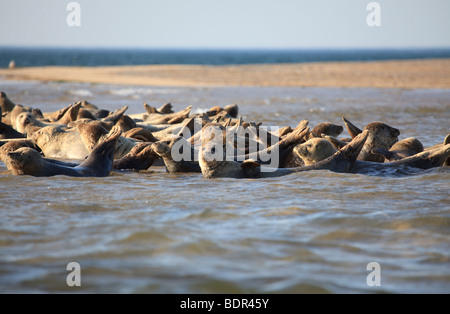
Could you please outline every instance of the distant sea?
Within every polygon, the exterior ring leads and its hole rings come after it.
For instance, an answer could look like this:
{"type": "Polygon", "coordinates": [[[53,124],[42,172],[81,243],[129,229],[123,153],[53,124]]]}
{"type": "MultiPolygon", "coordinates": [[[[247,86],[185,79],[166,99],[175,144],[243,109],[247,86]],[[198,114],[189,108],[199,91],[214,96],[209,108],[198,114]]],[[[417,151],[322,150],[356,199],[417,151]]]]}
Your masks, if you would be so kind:
{"type": "Polygon", "coordinates": [[[334,49],[322,50],[305,49],[301,50],[201,50],[123,49],[97,49],[75,48],[26,48],[0,47],[0,68],[8,67],[10,61],[15,60],[17,67],[46,66],[109,66],[132,65],[165,64],[227,65],[244,64],[297,63],[335,61],[368,61],[402,59],[450,58],[450,49],[352,49],[338,50],[334,49]]]}

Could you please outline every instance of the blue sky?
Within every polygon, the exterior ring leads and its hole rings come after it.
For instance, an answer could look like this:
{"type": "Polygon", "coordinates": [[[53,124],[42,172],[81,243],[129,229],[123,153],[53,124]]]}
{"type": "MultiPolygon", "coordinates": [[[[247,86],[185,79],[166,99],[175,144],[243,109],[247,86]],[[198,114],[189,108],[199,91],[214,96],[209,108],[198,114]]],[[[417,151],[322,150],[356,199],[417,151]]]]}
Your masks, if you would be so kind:
{"type": "Polygon", "coordinates": [[[188,48],[363,48],[450,47],[450,0],[391,0],[377,1],[381,6],[381,27],[369,27],[366,22],[368,1],[364,0],[162,0],[77,0],[81,7],[81,27],[68,27],[66,21],[68,13],[66,7],[70,0],[0,0],[0,45],[27,46],[99,47],[188,48]]]}

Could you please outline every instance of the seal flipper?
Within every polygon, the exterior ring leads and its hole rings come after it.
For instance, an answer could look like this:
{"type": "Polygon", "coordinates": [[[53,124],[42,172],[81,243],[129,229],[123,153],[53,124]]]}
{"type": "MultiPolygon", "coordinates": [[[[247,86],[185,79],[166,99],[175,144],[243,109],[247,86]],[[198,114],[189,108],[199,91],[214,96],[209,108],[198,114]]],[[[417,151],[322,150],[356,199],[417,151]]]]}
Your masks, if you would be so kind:
{"type": "Polygon", "coordinates": [[[354,139],[337,153],[342,153],[345,157],[346,159],[350,161],[350,170],[353,168],[356,161],[369,135],[369,131],[368,130],[364,130],[364,131],[356,136],[354,139]]]}
{"type": "Polygon", "coordinates": [[[94,121],[96,122],[83,123],[77,125],[77,129],[81,137],[84,144],[88,151],[92,151],[99,142],[102,137],[108,134],[108,130],[103,127],[100,122],[94,121]]]}
{"type": "Polygon", "coordinates": [[[377,154],[382,155],[384,156],[386,160],[391,161],[401,160],[403,158],[396,153],[397,152],[389,151],[379,148],[376,149],[374,149],[370,152],[373,154],[377,154]]]}
{"type": "Polygon", "coordinates": [[[74,105],[69,106],[69,107],[62,117],[58,120],[58,123],[63,125],[67,125],[71,122],[76,121],[78,117],[78,114],[81,108],[81,103],[79,102],[74,105]]]}
{"type": "MultiPolygon", "coordinates": [[[[444,145],[450,144],[450,134],[448,134],[445,139],[444,141],[444,145]]],[[[450,157],[449,157],[444,164],[444,166],[450,166],[450,157]]]]}
{"type": "Polygon", "coordinates": [[[309,132],[311,130],[307,126],[309,122],[308,120],[302,120],[296,128],[279,142],[279,144],[280,150],[290,146],[299,144],[306,136],[309,132]]]}
{"type": "Polygon", "coordinates": [[[342,117],[343,120],[349,133],[353,140],[357,135],[362,133],[362,130],[357,127],[344,117],[342,117]]]}
{"type": "MultiPolygon", "coordinates": [[[[194,131],[195,123],[195,119],[197,119],[193,117],[191,118],[186,120],[180,130],[176,135],[177,136],[182,137],[187,135],[188,134],[192,134],[194,131]],[[185,132],[188,130],[190,132],[185,132]]],[[[193,137],[195,134],[191,136],[193,137]]]]}
{"type": "Polygon", "coordinates": [[[449,166],[450,162],[450,143],[448,144],[447,144],[443,147],[442,148],[432,152],[430,156],[426,159],[430,160],[431,164],[435,167],[442,166],[449,166]]]}
{"type": "Polygon", "coordinates": [[[172,110],[172,106],[171,103],[167,103],[165,104],[158,109],[156,110],[160,113],[165,114],[170,114],[175,112],[172,110]]]}
{"type": "Polygon", "coordinates": [[[108,135],[106,139],[95,147],[91,153],[88,157],[80,166],[74,169],[80,169],[84,175],[89,176],[104,177],[108,176],[112,169],[113,163],[116,144],[120,137],[122,133],[118,127],[114,127],[108,135]]]}
{"type": "Polygon", "coordinates": [[[332,144],[335,149],[339,150],[346,146],[349,143],[340,140],[332,136],[330,136],[325,134],[321,134],[321,137],[327,140],[332,144]]]}
{"type": "Polygon", "coordinates": [[[0,123],[0,139],[12,139],[21,138],[25,138],[27,137],[23,134],[18,132],[10,126],[1,122],[0,123]]]}
{"type": "Polygon", "coordinates": [[[448,144],[440,147],[422,152],[410,157],[408,157],[398,161],[386,164],[383,164],[392,167],[396,167],[400,165],[405,165],[411,167],[422,169],[431,169],[429,168],[444,166],[450,157],[450,144],[448,144]]]}
{"type": "Polygon", "coordinates": [[[137,127],[139,128],[134,128],[124,133],[123,132],[123,137],[128,138],[130,138],[143,141],[144,142],[149,142],[153,143],[158,141],[149,130],[141,127],[137,127]]]}
{"type": "Polygon", "coordinates": [[[159,155],[155,153],[152,147],[152,143],[142,143],[137,145],[126,155],[122,158],[113,162],[113,169],[122,170],[134,170],[138,171],[142,170],[146,170],[152,166],[155,160],[159,158],[159,155]]]}
{"type": "Polygon", "coordinates": [[[168,121],[168,124],[174,124],[181,123],[187,118],[188,118],[192,109],[192,106],[188,106],[188,107],[180,112],[174,117],[168,121]]]}
{"type": "Polygon", "coordinates": [[[143,104],[144,108],[148,114],[154,114],[158,113],[159,115],[160,111],[159,113],[158,111],[155,107],[151,106],[144,102],[143,104]]]}
{"type": "Polygon", "coordinates": [[[80,165],[73,163],[60,161],[58,160],[47,158],[43,158],[46,162],[54,164],[65,167],[72,168],[78,167],[80,165]]]}
{"type": "Polygon", "coordinates": [[[107,117],[103,119],[102,118],[102,122],[112,122],[114,126],[121,118],[128,109],[128,106],[124,106],[123,108],[117,110],[111,114],[107,117]]]}
{"type": "Polygon", "coordinates": [[[73,105],[72,104],[68,106],[67,106],[56,112],[51,113],[47,113],[43,116],[51,122],[56,122],[60,120],[73,105]]]}
{"type": "Polygon", "coordinates": [[[0,106],[4,115],[12,111],[16,105],[13,103],[3,91],[1,91],[0,94],[0,106]]]}
{"type": "Polygon", "coordinates": [[[255,161],[251,160],[246,160],[241,164],[241,168],[243,172],[243,177],[248,178],[255,178],[260,177],[261,167],[261,165],[255,161]]]}

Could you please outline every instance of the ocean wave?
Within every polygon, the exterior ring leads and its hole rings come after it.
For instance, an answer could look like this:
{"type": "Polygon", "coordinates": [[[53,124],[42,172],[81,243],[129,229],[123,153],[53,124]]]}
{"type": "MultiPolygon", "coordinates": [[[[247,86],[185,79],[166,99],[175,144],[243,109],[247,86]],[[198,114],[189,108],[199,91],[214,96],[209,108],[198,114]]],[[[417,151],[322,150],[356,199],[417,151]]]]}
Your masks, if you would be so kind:
{"type": "Polygon", "coordinates": [[[181,89],[156,88],[124,88],[122,89],[118,88],[120,89],[115,89],[109,90],[110,94],[127,97],[128,96],[136,96],[140,95],[141,96],[159,94],[175,94],[185,91],[181,89]]]}
{"type": "Polygon", "coordinates": [[[88,97],[92,97],[93,95],[93,93],[91,91],[83,89],[78,89],[76,90],[70,90],[69,89],[68,94],[77,96],[88,97]]]}

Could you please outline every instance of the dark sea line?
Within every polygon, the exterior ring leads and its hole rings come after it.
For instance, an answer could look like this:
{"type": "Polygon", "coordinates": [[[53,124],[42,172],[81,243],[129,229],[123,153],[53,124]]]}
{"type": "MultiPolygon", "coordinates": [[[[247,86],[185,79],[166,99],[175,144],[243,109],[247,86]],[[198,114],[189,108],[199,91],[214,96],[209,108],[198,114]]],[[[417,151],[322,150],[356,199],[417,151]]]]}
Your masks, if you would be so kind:
{"type": "Polygon", "coordinates": [[[219,65],[260,64],[293,63],[347,61],[366,61],[391,60],[450,58],[450,48],[428,49],[325,49],[248,50],[202,49],[134,49],[106,48],[102,49],[80,48],[48,48],[0,47],[0,68],[7,68],[10,61],[14,60],[17,66],[21,67],[44,66],[119,66],[123,65],[172,64],[219,65]]]}

